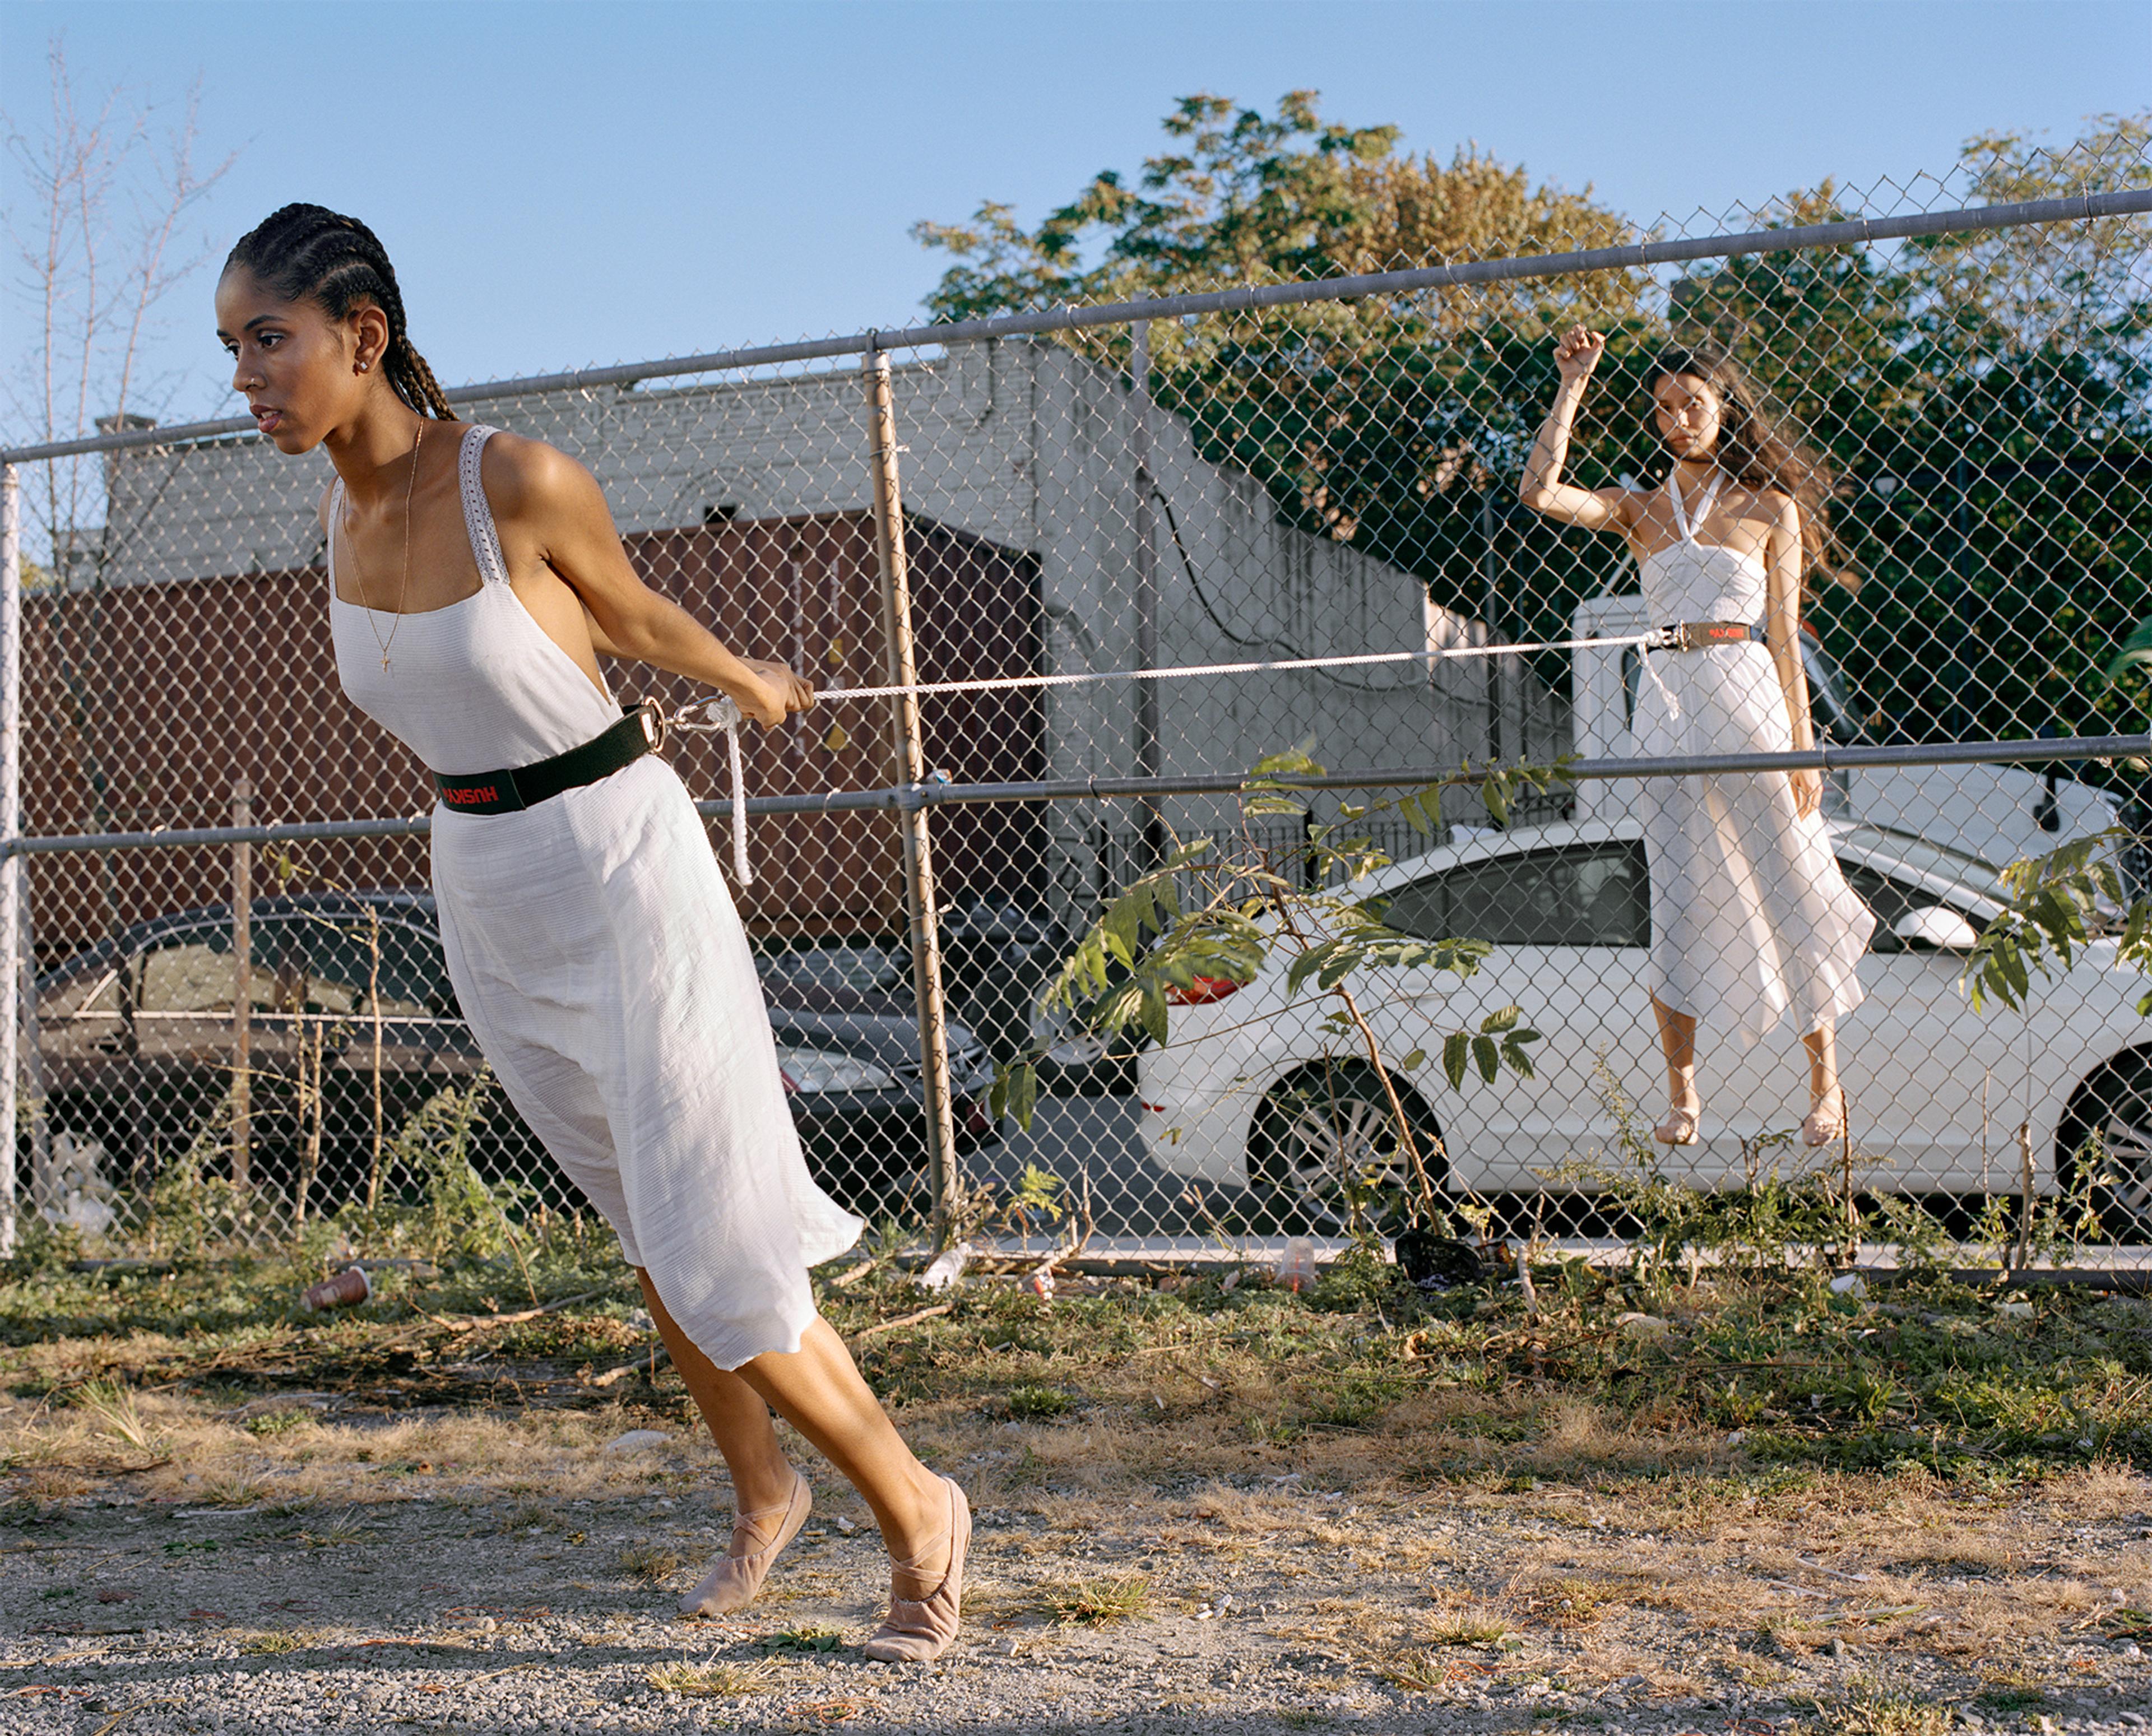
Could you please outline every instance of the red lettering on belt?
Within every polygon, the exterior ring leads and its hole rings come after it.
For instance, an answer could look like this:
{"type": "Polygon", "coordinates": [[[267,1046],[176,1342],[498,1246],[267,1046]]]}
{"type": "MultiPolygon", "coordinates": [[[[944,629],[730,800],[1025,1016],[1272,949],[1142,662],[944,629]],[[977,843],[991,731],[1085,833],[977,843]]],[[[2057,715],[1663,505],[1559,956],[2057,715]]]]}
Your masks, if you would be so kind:
{"type": "Polygon", "coordinates": [[[450,805],[466,805],[495,802],[499,799],[495,787],[490,785],[465,789],[448,788],[443,790],[443,799],[450,805]]]}

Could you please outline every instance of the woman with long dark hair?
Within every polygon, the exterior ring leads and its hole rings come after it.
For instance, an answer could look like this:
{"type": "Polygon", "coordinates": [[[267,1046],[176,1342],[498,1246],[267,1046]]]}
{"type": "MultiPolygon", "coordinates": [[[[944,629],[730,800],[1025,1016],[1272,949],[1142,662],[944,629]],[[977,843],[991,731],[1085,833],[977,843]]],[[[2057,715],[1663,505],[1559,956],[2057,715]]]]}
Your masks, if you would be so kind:
{"type": "MultiPolygon", "coordinates": [[[[1561,480],[1573,420],[1606,340],[1579,326],[1564,334],[1555,348],[1561,383],[1526,465],[1520,494],[1526,505],[1561,521],[1623,536],[1638,562],[1644,600],[1661,644],[1647,650],[1632,728],[1646,756],[1809,750],[1814,739],[1798,633],[1804,583],[1811,572],[1849,583],[1832,566],[1825,509],[1830,479],[1820,461],[1774,422],[1732,360],[1715,346],[1670,348],[1657,357],[1647,374],[1656,427],[1670,467],[1662,487],[1582,490],[1561,480]]],[[[1812,1147],[1839,1140],[1846,1125],[1835,1045],[1835,1023],[1862,999],[1857,972],[1875,919],[1844,881],[1820,815],[1820,774],[1785,773],[1645,779],[1641,800],[1651,881],[1652,1003],[1667,1066],[1670,1109],[1655,1137],[1670,1146],[1697,1142],[1702,1111],[1693,1074],[1698,1021],[1730,1023],[1748,1044],[1770,1033],[1789,1012],[1809,1055],[1811,1100],[1802,1136],[1812,1147]]]]}
{"type": "Polygon", "coordinates": [[[721,1614],[745,1606],[810,1510],[807,1483],[787,1462],[770,1418],[774,1407],[855,1485],[873,1510],[892,1559],[891,1613],[865,1648],[872,1657],[918,1662],[937,1657],[957,1635],[970,1515],[961,1489],[926,1470],[898,1435],[814,1302],[807,1269],[853,1245],[860,1226],[810,1178],[788,1109],[754,960],[697,813],[642,713],[622,713],[599,672],[599,654],[647,662],[720,690],[764,727],[814,704],[813,689],[784,665],[741,659],[633,572],[596,482],[582,466],[545,444],[458,422],[409,335],[399,287],[383,246],[365,225],[314,205],[280,209],[233,248],[216,289],[217,333],[262,434],[287,454],[326,449],[336,475],[321,504],[338,677],[349,698],[419,756],[440,793],[432,825],[433,882],[450,976],[464,1016],[515,1107],[617,1233],[657,1327],[730,1470],[737,1514],[730,1549],[682,1604],[688,1613],[721,1614]]]}

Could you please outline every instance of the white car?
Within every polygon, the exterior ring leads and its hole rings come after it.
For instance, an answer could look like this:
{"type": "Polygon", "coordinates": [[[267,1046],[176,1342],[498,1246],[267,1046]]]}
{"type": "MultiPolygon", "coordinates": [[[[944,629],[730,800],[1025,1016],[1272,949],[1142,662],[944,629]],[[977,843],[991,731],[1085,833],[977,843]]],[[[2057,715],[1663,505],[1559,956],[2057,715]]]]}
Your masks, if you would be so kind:
{"type": "MultiPolygon", "coordinates": [[[[1609,1074],[1647,1129],[1664,1114],[1666,1082],[1647,989],[1648,880],[1640,827],[1622,820],[1567,823],[1473,836],[1380,871],[1352,891],[1386,899],[1388,926],[1420,937],[1474,937],[1493,943],[1491,955],[1470,977],[1434,970],[1370,970],[1353,979],[1392,1073],[1423,1131],[1440,1135],[1439,1186],[1492,1192],[1540,1190],[1564,1160],[1618,1160],[1609,1074]],[[1448,1087],[1439,1063],[1439,1037],[1512,1003],[1543,1039],[1531,1048],[1536,1075],[1448,1087]],[[1434,1057],[1408,1074],[1401,1062],[1420,1048],[1434,1057]]],[[[1838,1043],[1861,1188],[1870,1192],[2015,1192],[2020,1185],[2019,1125],[2028,1124],[2042,1192],[2068,1182],[2094,1129],[2102,1133],[2113,1181],[2094,1195],[2116,1235],[2152,1232],[2152,1023],[2134,1010],[2148,984],[2116,961],[2116,941],[2095,942],[2067,972],[2035,981],[2025,1010],[1972,1007],[1959,981],[1966,954],[2005,896],[1994,866],[1901,832],[1854,821],[1830,829],[1843,871],[1879,920],[1860,975],[1867,998],[1840,1026],[1838,1043]]],[[[1139,1058],[1140,1124],[1151,1159],[1173,1175],[1255,1187],[1280,1216],[1322,1226],[1341,1221],[1345,1173],[1395,1185],[1402,1163],[1378,1079],[1363,1056],[1322,1027],[1335,1003],[1285,994],[1286,959],[1276,955],[1249,985],[1199,984],[1212,997],[1173,1009],[1170,1041],[1139,1058]]],[[[1745,1050],[1734,1032],[1699,1033],[1700,1144],[1660,1152],[1667,1175],[1710,1186],[1743,1181],[1766,1132],[1796,1129],[1808,1107],[1806,1063],[1796,1033],[1786,1027],[1745,1050]]]]}

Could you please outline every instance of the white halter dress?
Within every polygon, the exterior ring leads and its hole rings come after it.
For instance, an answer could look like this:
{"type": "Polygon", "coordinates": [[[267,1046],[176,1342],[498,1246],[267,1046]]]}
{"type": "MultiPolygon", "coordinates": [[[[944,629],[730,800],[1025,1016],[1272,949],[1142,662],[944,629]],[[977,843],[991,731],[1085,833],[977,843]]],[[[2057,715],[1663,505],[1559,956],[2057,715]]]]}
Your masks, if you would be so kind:
{"type": "MultiPolygon", "coordinates": [[[[805,1270],[852,1246],[862,1226],[811,1180],[786,1103],[765,1005],[745,936],[688,791],[665,761],[650,755],[605,778],[512,814],[468,814],[436,806],[432,820],[433,882],[449,974],[464,1017],[515,1108],[614,1230],[630,1262],[647,1268],[667,1311],[716,1365],[731,1369],[765,1352],[794,1352],[815,1311],[805,1270]]],[[[340,678],[347,696],[439,773],[462,775],[530,764],[581,744],[618,721],[621,709],[535,622],[511,589],[480,471],[488,427],[470,428],[459,452],[462,501],[481,587],[450,607],[397,618],[336,597],[333,534],[330,541],[331,622],[340,678]],[[395,628],[388,670],[380,645],[395,628]]],[[[330,505],[332,527],[343,520],[342,484],[330,505]]]]}
{"type": "MultiPolygon", "coordinates": [[[[1789,1009],[1802,1035],[1831,1026],[1863,998],[1857,971],[1875,925],[1872,914],[1844,881],[1820,815],[1797,815],[1788,776],[1772,773],[1645,779],[1641,794],[1651,888],[1652,991],[1664,1004],[1713,1027],[1733,1026],[1746,1047],[1774,1030],[1789,1009]]],[[[1791,751],[1792,731],[1783,686],[1766,645],[1737,642],[1689,651],[1650,651],[1632,726],[1643,755],[1791,751]]],[[[1652,622],[1760,622],[1767,612],[1766,570],[1761,556],[1698,542],[1674,477],[1667,484],[1679,540],[1642,562],[1642,589],[1652,622]]],[[[1707,520],[1719,488],[1716,476],[1697,505],[1695,525],[1707,520]]]]}

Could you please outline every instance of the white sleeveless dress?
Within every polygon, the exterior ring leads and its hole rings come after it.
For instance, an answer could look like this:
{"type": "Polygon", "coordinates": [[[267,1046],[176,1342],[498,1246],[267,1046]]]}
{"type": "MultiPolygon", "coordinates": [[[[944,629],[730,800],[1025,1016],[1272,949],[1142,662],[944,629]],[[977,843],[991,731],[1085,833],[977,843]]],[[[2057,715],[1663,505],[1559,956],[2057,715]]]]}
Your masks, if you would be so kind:
{"type": "MultiPolygon", "coordinates": [[[[1732,1024],[1746,1046],[1773,1031],[1789,1011],[1802,1035],[1831,1026],[1863,998],[1857,971],[1874,927],[1874,916],[1844,881],[1820,815],[1799,816],[1784,773],[1647,779],[1641,793],[1651,889],[1652,991],[1665,1005],[1713,1028],[1732,1024]]],[[[1794,739],[1784,690],[1769,647],[1752,641],[1688,651],[1649,651],[1632,726],[1641,753],[1649,756],[1791,751],[1794,739]]],[[[1647,619],[1655,623],[1763,621],[1767,610],[1767,571],[1761,556],[1698,542],[1673,477],[1667,484],[1679,540],[1641,563],[1647,619]]],[[[1695,523],[1707,520],[1719,487],[1716,476],[1697,507],[1695,523]]]]}
{"type": "MultiPolygon", "coordinates": [[[[815,1310],[805,1270],[852,1246],[862,1227],[810,1179],[786,1104],[763,994],[745,936],[691,799],[670,765],[652,755],[603,779],[513,814],[469,814],[436,806],[431,826],[433,882],[449,975],[466,1020],[515,1109],[618,1236],[627,1260],[647,1268],[668,1312],[716,1366],[731,1369],[765,1352],[795,1352],[815,1310]]],[[[488,429],[465,433],[458,460],[464,509],[481,583],[477,593],[440,610],[397,617],[335,596],[335,535],[330,540],[331,621],[339,676],[347,696],[438,773],[462,775],[528,764],[581,744],[619,721],[621,709],[536,623],[511,589],[480,471],[488,429]],[[381,642],[395,632],[384,671],[381,642]]],[[[331,526],[343,522],[342,483],[331,502],[331,526]]]]}

